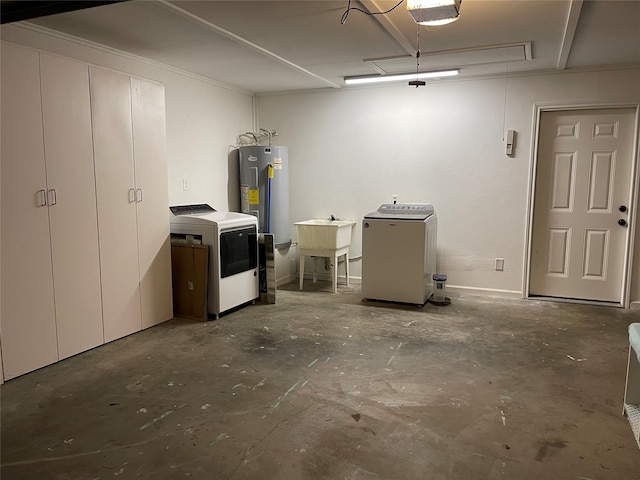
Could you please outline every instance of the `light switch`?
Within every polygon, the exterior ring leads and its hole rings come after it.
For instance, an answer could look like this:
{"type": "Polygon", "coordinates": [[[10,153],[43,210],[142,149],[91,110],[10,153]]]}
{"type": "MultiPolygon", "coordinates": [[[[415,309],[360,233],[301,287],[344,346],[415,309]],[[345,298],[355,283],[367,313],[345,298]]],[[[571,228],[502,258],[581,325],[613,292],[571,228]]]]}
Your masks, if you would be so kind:
{"type": "Polygon", "coordinates": [[[516,134],[515,130],[509,130],[506,132],[505,141],[505,153],[508,155],[514,155],[515,153],[515,144],[516,134]]]}

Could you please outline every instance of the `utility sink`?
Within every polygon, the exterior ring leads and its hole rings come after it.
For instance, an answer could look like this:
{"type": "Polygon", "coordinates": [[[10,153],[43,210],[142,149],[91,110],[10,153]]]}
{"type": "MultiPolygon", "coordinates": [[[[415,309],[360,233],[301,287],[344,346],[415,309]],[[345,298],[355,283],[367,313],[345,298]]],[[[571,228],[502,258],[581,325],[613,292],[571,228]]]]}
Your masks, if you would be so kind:
{"type": "MultiPolygon", "coordinates": [[[[303,287],[305,256],[318,257],[329,257],[331,261],[333,292],[337,294],[337,281],[338,257],[345,256],[345,272],[346,284],[349,285],[349,249],[353,227],[357,222],[353,220],[335,220],[313,219],[295,223],[298,235],[298,247],[300,259],[300,273],[299,282],[301,291],[303,287]]],[[[315,284],[317,277],[314,263],[313,278],[315,284]]]]}
{"type": "Polygon", "coordinates": [[[295,223],[298,235],[298,246],[302,249],[325,250],[337,250],[350,246],[352,229],[357,222],[353,220],[335,220],[313,219],[295,223]]]}

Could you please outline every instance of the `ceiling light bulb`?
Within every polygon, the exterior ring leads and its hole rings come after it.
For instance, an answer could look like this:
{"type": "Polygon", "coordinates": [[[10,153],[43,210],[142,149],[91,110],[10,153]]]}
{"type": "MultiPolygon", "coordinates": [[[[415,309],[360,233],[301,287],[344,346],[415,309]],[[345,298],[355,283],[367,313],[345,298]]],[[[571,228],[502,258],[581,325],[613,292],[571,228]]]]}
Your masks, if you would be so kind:
{"type": "Polygon", "coordinates": [[[454,70],[423,72],[415,73],[417,72],[391,75],[377,75],[371,76],[345,77],[344,80],[345,84],[349,85],[388,82],[426,78],[436,78],[454,76],[459,74],[459,70],[454,70]]]}

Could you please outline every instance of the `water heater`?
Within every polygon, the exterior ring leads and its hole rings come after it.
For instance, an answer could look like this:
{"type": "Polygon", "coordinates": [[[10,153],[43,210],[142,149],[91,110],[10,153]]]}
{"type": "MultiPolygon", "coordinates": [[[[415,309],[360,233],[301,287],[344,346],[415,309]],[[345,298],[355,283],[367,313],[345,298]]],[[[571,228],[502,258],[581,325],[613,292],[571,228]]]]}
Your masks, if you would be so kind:
{"type": "Polygon", "coordinates": [[[290,244],[289,203],[288,152],[287,147],[281,146],[243,146],[239,148],[239,163],[240,197],[241,212],[257,216],[259,232],[273,234],[276,248],[290,244]]]}

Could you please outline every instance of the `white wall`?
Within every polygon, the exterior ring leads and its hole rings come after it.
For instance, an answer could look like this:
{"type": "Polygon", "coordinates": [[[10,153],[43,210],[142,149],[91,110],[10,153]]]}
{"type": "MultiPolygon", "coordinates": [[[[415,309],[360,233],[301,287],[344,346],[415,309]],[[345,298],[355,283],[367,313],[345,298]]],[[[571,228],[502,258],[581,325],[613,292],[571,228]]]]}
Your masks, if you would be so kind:
{"type": "MultiPolygon", "coordinates": [[[[247,93],[228,88],[148,62],[12,25],[4,25],[1,39],[162,82],[166,92],[170,204],[208,203],[221,210],[237,210],[236,166],[229,154],[238,134],[253,130],[253,124],[280,132],[276,143],[289,146],[291,194],[291,221],[332,215],[359,220],[397,193],[401,202],[432,202],[439,216],[439,270],[449,275],[448,285],[520,295],[522,290],[534,103],[544,104],[640,102],[640,69],[503,78],[435,83],[418,89],[401,86],[368,88],[257,97],[258,120],[253,118],[253,97],[247,93]],[[515,158],[504,156],[503,129],[514,129],[519,133],[515,158]],[[505,270],[497,273],[493,270],[495,257],[505,258],[505,270]],[[182,190],[185,178],[190,190],[182,190]]],[[[289,279],[290,260],[295,258],[295,247],[277,256],[278,283],[289,279]]],[[[640,303],[640,243],[638,239],[633,276],[632,299],[640,303]]],[[[354,233],[352,256],[361,255],[361,232],[359,223],[354,233]]],[[[352,276],[360,276],[360,262],[352,263],[352,276]]],[[[636,237],[640,235],[640,222],[637,222],[636,237]]]]}
{"type": "MultiPolygon", "coordinates": [[[[392,194],[398,194],[401,203],[428,201],[435,206],[439,219],[438,271],[449,274],[447,286],[496,291],[502,294],[521,294],[523,286],[529,182],[531,169],[534,104],[551,105],[617,103],[621,102],[640,103],[640,69],[556,74],[477,80],[458,80],[431,84],[418,89],[406,86],[375,87],[257,97],[259,125],[279,131],[278,143],[289,147],[291,222],[334,214],[340,218],[361,220],[363,215],[392,200],[392,194]],[[512,159],[504,154],[503,132],[506,128],[518,131],[516,154],[512,159]],[[503,272],[494,271],[494,259],[505,259],[503,272]]],[[[640,245],[638,240],[632,300],[640,301],[640,245]]],[[[352,256],[361,254],[361,227],[358,223],[351,251],[352,256]]],[[[360,276],[360,262],[352,264],[353,276],[360,276]]]]}
{"type": "MultiPolygon", "coordinates": [[[[228,88],[145,61],[65,39],[48,35],[13,25],[2,25],[2,40],[87,62],[160,82],[165,86],[167,124],[167,139],[169,178],[169,204],[208,203],[220,211],[237,208],[237,199],[228,193],[229,151],[236,142],[237,135],[253,129],[253,98],[250,94],[228,88]],[[183,190],[183,180],[187,180],[189,190],[183,190]]],[[[232,183],[238,181],[232,177],[232,183]]]]}

